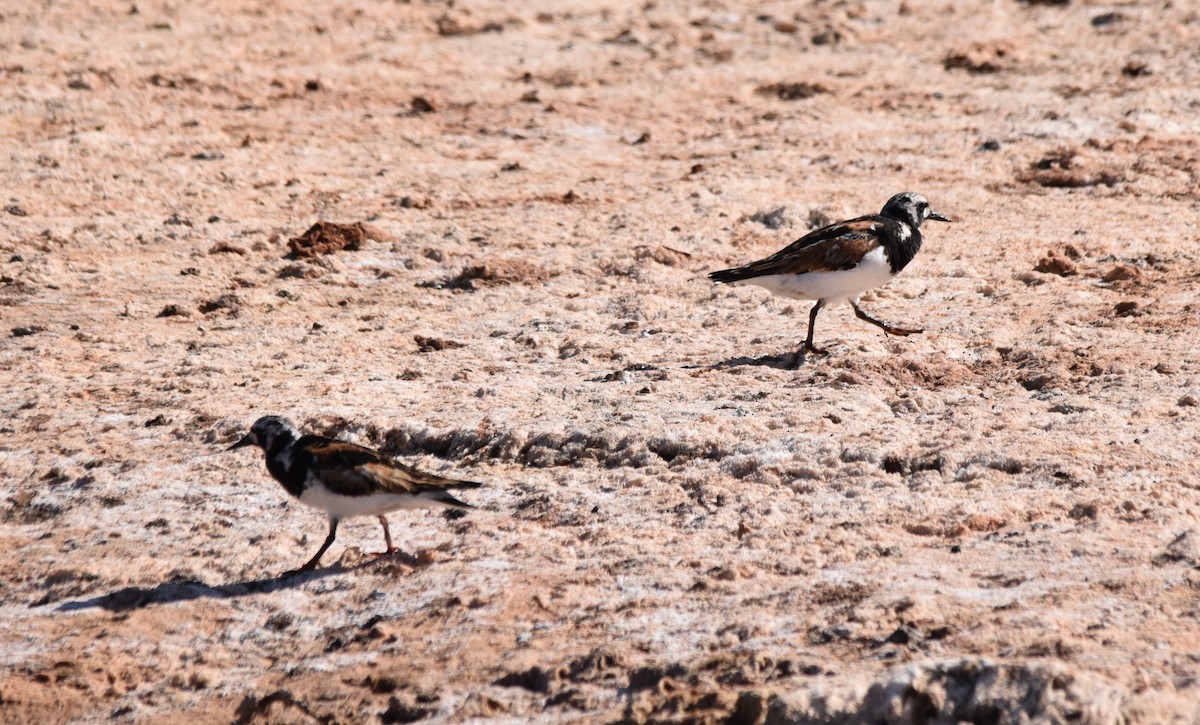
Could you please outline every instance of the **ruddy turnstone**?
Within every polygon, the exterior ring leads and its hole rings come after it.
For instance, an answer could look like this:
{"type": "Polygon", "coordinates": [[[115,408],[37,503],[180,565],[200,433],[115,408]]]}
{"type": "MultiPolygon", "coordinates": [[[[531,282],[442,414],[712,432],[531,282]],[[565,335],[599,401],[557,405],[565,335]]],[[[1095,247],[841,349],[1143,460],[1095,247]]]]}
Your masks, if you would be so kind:
{"type": "Polygon", "coordinates": [[[880,213],[840,222],[813,231],[771,256],[741,267],[713,272],[708,276],[717,283],[748,283],[761,286],[778,295],[791,298],[817,300],[809,314],[809,327],[804,349],[816,353],[824,352],[813,345],[813,336],[817,313],[828,304],[848,301],[858,318],[880,327],[886,333],[904,336],[919,333],[923,330],[894,327],[870,316],[858,306],[860,293],[887,283],[912,260],[920,248],[922,240],[919,227],[927,219],[948,222],[952,220],[932,210],[924,196],[905,191],[890,198],[880,213]]]}
{"type": "Polygon", "coordinates": [[[329,523],[328,536],[314,556],[297,571],[312,570],[334,540],[339,522],[344,518],[359,516],[377,516],[383,527],[387,549],[381,555],[395,552],[385,514],[396,510],[426,507],[473,508],[448,493],[448,489],[478,488],[482,483],[448,479],[421,472],[393,460],[374,450],[351,443],[313,435],[298,437],[295,429],[286,419],[276,416],[264,416],[255,421],[249,433],[227,450],[232,450],[255,444],[265,451],[268,471],[290,494],[306,505],[327,511],[329,523]]]}

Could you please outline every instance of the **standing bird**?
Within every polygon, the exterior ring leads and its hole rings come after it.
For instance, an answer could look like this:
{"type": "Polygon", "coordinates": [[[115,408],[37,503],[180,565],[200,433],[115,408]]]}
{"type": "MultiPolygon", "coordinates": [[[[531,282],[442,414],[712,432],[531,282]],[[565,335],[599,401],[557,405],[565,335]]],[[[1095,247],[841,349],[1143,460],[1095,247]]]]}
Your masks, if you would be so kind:
{"type": "Polygon", "coordinates": [[[334,540],[339,522],[344,518],[359,516],[377,516],[383,527],[387,549],[379,555],[395,553],[385,514],[396,510],[426,507],[473,508],[448,493],[449,489],[478,488],[482,483],[447,479],[424,473],[386,457],[374,450],[350,443],[313,435],[298,437],[295,428],[285,419],[275,415],[258,418],[248,434],[227,450],[257,445],[265,451],[267,467],[272,476],[293,496],[306,505],[326,511],[329,519],[328,536],[317,552],[298,572],[314,569],[334,540]]]}
{"type": "Polygon", "coordinates": [[[708,276],[717,283],[747,283],[759,285],[778,295],[791,298],[817,300],[810,312],[808,333],[803,347],[809,352],[824,354],[812,344],[817,313],[828,303],[849,302],[857,317],[881,328],[886,333],[905,336],[922,332],[922,330],[893,327],[868,315],[857,305],[861,292],[886,284],[911,261],[920,248],[922,239],[918,228],[927,218],[948,223],[952,220],[932,210],[924,196],[905,191],[890,198],[879,215],[870,215],[836,223],[811,232],[773,255],[741,267],[713,272],[708,276]]]}

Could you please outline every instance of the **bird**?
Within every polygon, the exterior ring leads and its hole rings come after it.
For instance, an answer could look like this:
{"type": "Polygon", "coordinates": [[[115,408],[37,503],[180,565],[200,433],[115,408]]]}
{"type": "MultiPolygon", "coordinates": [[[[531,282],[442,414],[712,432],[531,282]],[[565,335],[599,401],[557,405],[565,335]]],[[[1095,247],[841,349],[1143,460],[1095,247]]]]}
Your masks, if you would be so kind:
{"type": "Polygon", "coordinates": [[[780,296],[797,299],[817,300],[809,314],[809,327],[803,350],[818,354],[825,354],[812,343],[818,312],[827,305],[848,301],[858,318],[877,326],[886,333],[901,336],[916,334],[924,330],[892,326],[869,315],[859,307],[858,300],[862,292],[885,284],[909,264],[921,247],[922,239],[919,229],[923,222],[930,219],[947,223],[953,220],[932,210],[926,198],[920,194],[905,192],[891,196],[880,213],[835,223],[813,231],[773,255],[740,267],[712,272],[707,276],[717,283],[749,283],[763,287],[780,296]]]}
{"type": "Polygon", "coordinates": [[[269,414],[256,420],[247,434],[226,450],[230,451],[253,445],[259,446],[265,453],[267,470],[290,494],[304,504],[327,512],[329,528],[325,541],[308,562],[290,574],[313,570],[334,541],[340,521],[348,517],[376,516],[383,527],[386,549],[380,556],[396,552],[385,515],[393,511],[426,507],[441,507],[461,510],[475,508],[448,493],[453,489],[471,489],[481,487],[481,482],[455,480],[424,473],[394,460],[378,451],[348,442],[315,435],[298,436],[296,428],[285,418],[269,414]]]}

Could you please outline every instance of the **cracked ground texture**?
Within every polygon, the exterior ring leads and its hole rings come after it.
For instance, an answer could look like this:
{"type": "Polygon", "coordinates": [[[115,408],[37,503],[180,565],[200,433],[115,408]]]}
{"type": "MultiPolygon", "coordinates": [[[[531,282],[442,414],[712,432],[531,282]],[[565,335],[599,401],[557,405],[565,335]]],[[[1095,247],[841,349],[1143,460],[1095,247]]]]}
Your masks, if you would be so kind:
{"type": "Polygon", "coordinates": [[[1200,409],[1197,83],[1200,18],[1188,3],[871,0],[856,2],[367,2],[97,1],[0,7],[0,129],[5,139],[0,224],[0,720],[7,722],[695,722],[1196,722],[1200,717],[1200,409]],[[317,572],[286,579],[324,537],[324,516],[288,499],[256,454],[223,452],[260,414],[385,450],[427,471],[485,482],[465,519],[418,511],[390,516],[401,557],[372,558],[384,543],[374,519],[347,521],[317,572]],[[831,354],[797,360],[809,304],[709,283],[707,272],[763,257],[821,224],[877,211],[893,192],[917,191],[957,223],[926,226],[924,248],[902,275],[862,299],[869,313],[924,334],[890,339],[840,306],[821,313],[816,338],[831,354]]]}

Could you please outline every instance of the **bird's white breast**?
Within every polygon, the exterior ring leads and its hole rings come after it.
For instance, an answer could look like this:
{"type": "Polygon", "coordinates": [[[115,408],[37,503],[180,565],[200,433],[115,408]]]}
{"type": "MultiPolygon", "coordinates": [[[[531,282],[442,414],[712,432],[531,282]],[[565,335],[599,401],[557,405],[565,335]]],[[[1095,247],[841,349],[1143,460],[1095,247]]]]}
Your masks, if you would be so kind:
{"type": "Polygon", "coordinates": [[[344,518],[361,516],[375,516],[398,510],[434,507],[441,507],[445,505],[422,494],[415,495],[388,493],[374,493],[362,496],[346,496],[334,494],[318,481],[310,477],[306,487],[299,497],[300,502],[308,506],[325,511],[333,518],[344,518]]]}
{"type": "Polygon", "coordinates": [[[791,298],[812,300],[823,299],[832,304],[857,298],[862,292],[883,285],[892,278],[891,266],[884,249],[879,247],[866,254],[856,266],[848,270],[812,272],[800,274],[787,274],[767,275],[746,279],[742,283],[761,286],[780,296],[791,298]]]}

